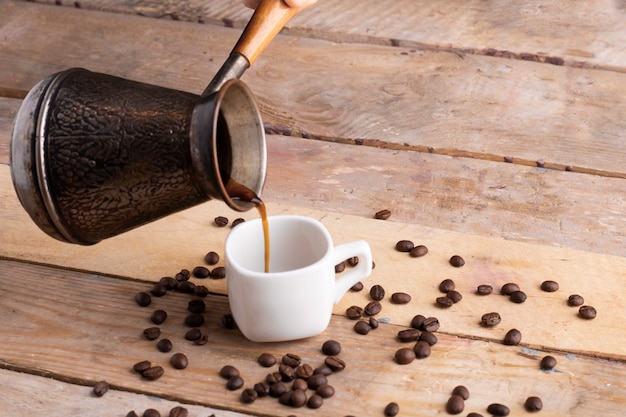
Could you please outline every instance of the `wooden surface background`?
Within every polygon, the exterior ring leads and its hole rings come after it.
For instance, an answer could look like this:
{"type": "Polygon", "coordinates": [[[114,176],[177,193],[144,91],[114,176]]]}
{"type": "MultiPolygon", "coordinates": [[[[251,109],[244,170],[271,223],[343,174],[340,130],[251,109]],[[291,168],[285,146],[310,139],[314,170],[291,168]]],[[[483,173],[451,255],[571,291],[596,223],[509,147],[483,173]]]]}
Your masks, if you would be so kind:
{"type": "Polygon", "coordinates": [[[174,404],[186,404],[193,416],[278,415],[342,415],[379,416],[388,401],[399,401],[402,415],[442,415],[451,389],[462,382],[472,391],[465,410],[484,413],[489,402],[505,402],[515,415],[524,415],[523,402],[529,394],[543,397],[547,416],[621,415],[626,401],[626,349],[623,344],[626,284],[626,149],[624,145],[626,104],[626,4],[622,1],[451,1],[445,3],[405,0],[322,0],[296,17],[243,77],[257,98],[268,133],[269,167],[264,197],[272,214],[299,213],[322,219],[337,243],[364,237],[372,246],[377,266],[365,289],[378,282],[390,291],[408,291],[414,298],[407,307],[385,301],[382,315],[390,321],[367,336],[356,335],[344,314],[346,306],[368,302],[366,293],[349,293],[337,307],[330,327],[322,336],[294,343],[257,345],[219,327],[219,315],[228,310],[224,281],[201,282],[211,288],[209,322],[210,343],[201,348],[182,341],[180,320],[187,297],[171,294],[155,303],[175,316],[165,327],[193,364],[185,371],[166,370],[167,376],[156,382],[144,382],[129,370],[134,362],[147,358],[166,363],[166,358],[140,337],[150,312],[133,304],[132,296],[159,278],[200,264],[207,250],[220,250],[228,229],[216,229],[211,222],[216,215],[238,216],[219,202],[207,203],[88,248],[54,242],[35,227],[19,204],[10,182],[9,147],[11,124],[25,94],[41,77],[74,66],[186,91],[201,93],[232,47],[251,13],[236,0],[163,2],[146,0],[0,1],[0,8],[0,248],[1,315],[0,408],[12,416],[123,415],[132,409],[158,408],[164,415],[174,404]],[[224,363],[237,364],[251,384],[265,374],[253,361],[265,349],[279,356],[293,350],[312,363],[321,361],[320,346],[328,337],[341,340],[348,369],[331,377],[338,392],[320,411],[277,407],[275,400],[243,405],[215,374],[224,363]],[[391,357],[399,345],[394,336],[417,313],[437,316],[443,324],[431,358],[406,366],[395,365],[391,357]],[[530,298],[519,306],[496,294],[483,298],[472,294],[476,284],[498,284],[518,281],[530,298]],[[436,286],[444,278],[454,278],[465,298],[449,310],[435,308],[436,286]],[[600,311],[597,320],[583,321],[564,303],[569,293],[580,293],[600,311]],[[431,248],[426,258],[412,259],[392,250],[396,240],[410,238],[431,248]],[[504,323],[493,330],[477,324],[487,310],[500,311],[504,323]],[[523,331],[523,346],[504,346],[499,341],[512,326],[523,331]],[[105,378],[114,388],[102,399],[92,397],[89,386],[105,378]],[[558,358],[556,372],[539,371],[537,361],[548,352],[558,358]],[[537,288],[545,278],[559,281],[561,290],[550,295],[537,288]],[[468,265],[457,270],[446,263],[455,252],[464,256],[468,265]],[[371,219],[383,207],[393,211],[386,223],[371,219]]]}

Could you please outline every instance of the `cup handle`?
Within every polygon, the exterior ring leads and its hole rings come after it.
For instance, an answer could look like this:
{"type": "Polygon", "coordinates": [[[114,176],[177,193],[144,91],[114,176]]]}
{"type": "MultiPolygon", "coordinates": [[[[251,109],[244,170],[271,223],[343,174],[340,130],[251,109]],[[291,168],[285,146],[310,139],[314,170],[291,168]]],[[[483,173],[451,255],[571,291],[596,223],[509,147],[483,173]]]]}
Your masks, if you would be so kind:
{"type": "Polygon", "coordinates": [[[360,261],[354,268],[342,274],[335,279],[335,296],[334,303],[337,304],[348,290],[355,284],[361,280],[366,278],[371,274],[372,268],[372,258],[371,249],[368,243],[363,240],[358,240],[339,245],[334,248],[334,265],[335,265],[351,257],[358,256],[360,261]]]}

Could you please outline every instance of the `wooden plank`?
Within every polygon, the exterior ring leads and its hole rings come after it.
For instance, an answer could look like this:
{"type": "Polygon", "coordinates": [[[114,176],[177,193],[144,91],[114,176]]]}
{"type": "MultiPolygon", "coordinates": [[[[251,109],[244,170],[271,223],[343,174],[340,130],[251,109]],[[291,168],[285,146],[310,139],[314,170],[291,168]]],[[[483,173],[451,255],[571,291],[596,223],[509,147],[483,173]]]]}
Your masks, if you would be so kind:
{"type": "MultiPolygon", "coordinates": [[[[451,391],[458,383],[467,386],[472,394],[466,404],[466,411],[484,412],[487,405],[495,401],[507,404],[514,415],[525,413],[522,403],[529,395],[538,395],[544,399],[543,416],[586,416],[598,413],[609,416],[621,416],[626,399],[625,368],[623,363],[605,361],[576,355],[555,353],[558,364],[554,372],[540,371],[538,361],[546,353],[523,346],[505,346],[491,341],[462,338],[442,333],[429,358],[402,366],[393,362],[393,353],[402,345],[396,339],[396,332],[404,327],[384,323],[365,337],[352,332],[352,322],[342,317],[334,317],[329,328],[323,335],[290,343],[258,344],[245,341],[236,330],[224,330],[218,317],[228,309],[225,296],[210,296],[206,301],[209,307],[203,329],[209,336],[209,343],[196,347],[182,338],[186,330],[182,324],[189,296],[174,292],[156,300],[149,308],[138,307],[131,298],[135,292],[146,288],[146,284],[7,261],[0,261],[0,286],[3,296],[0,312],[5,319],[1,331],[0,359],[2,366],[54,377],[59,376],[86,385],[105,378],[115,389],[147,394],[167,399],[258,415],[286,415],[295,412],[302,416],[313,416],[330,409],[334,415],[380,415],[387,402],[398,401],[403,415],[418,416],[442,413],[451,391]],[[328,377],[337,392],[320,410],[294,409],[278,405],[276,399],[262,398],[250,406],[239,402],[240,391],[228,392],[217,372],[225,364],[235,365],[241,372],[247,388],[275,369],[262,368],[255,361],[260,353],[268,352],[279,358],[286,353],[294,353],[315,367],[325,359],[319,348],[329,337],[341,342],[342,350],[340,356],[346,363],[346,369],[328,377]],[[142,330],[149,325],[148,315],[158,307],[169,312],[168,320],[161,326],[164,336],[172,340],[176,351],[184,352],[189,357],[189,367],[181,371],[173,370],[167,362],[170,355],[157,352],[153,343],[141,339],[142,330]],[[157,381],[142,380],[130,370],[137,360],[147,360],[164,365],[165,375],[157,381]]],[[[111,400],[105,397],[89,401],[105,403],[111,400]]],[[[77,399],[79,406],[88,400],[77,399]]],[[[79,395],[88,395],[83,387],[79,395]]],[[[69,404],[73,397],[66,396],[69,404]]]]}
{"type": "Polygon", "coordinates": [[[10,151],[10,139],[13,121],[22,101],[18,99],[13,99],[0,97],[0,164],[8,164],[10,159],[9,155],[10,151]]]}
{"type": "MultiPolygon", "coordinates": [[[[626,121],[621,115],[626,113],[626,75],[613,72],[581,69],[420,49],[349,45],[280,35],[244,78],[255,92],[266,121],[280,132],[327,140],[406,150],[414,150],[499,161],[509,156],[514,163],[532,165],[542,159],[547,167],[625,178],[626,172],[623,162],[626,157],[622,144],[626,121]]],[[[233,45],[241,31],[209,25],[194,25],[173,21],[155,21],[139,17],[92,12],[18,2],[6,2],[1,19],[3,37],[0,85],[8,85],[15,89],[28,89],[42,77],[69,66],[85,66],[91,69],[188,91],[201,91],[233,45]],[[131,28],[142,36],[132,36],[120,28],[131,28]],[[94,35],[77,37],[73,33],[90,33],[94,35]]]]}
{"type": "MultiPolygon", "coordinates": [[[[619,0],[597,0],[581,2],[553,2],[544,0],[520,1],[509,0],[492,3],[480,0],[436,2],[421,0],[361,0],[358,7],[346,0],[326,0],[304,11],[288,25],[288,33],[299,36],[312,37],[343,43],[363,43],[449,50],[461,52],[551,63],[556,65],[601,68],[624,72],[626,68],[626,50],[623,43],[626,8],[619,0]]],[[[250,14],[238,0],[220,0],[208,2],[197,0],[187,0],[174,3],[147,1],[111,0],[83,0],[78,3],[81,7],[125,13],[135,13],[150,17],[223,24],[240,28],[246,24],[250,14]]],[[[56,4],[59,0],[37,0],[38,2],[56,4]]],[[[78,2],[63,2],[71,7],[78,2]]]]}

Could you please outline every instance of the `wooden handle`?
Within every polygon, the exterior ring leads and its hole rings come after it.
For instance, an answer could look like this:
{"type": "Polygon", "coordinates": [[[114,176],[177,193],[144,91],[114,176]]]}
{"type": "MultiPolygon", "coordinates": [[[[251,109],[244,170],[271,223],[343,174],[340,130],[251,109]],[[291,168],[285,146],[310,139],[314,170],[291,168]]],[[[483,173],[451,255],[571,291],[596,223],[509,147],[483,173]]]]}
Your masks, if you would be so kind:
{"type": "Polygon", "coordinates": [[[251,19],[248,23],[243,33],[232,51],[237,52],[246,57],[251,65],[256,61],[256,59],[290,19],[298,13],[301,9],[292,8],[288,6],[281,0],[263,0],[256,9],[251,19]]]}

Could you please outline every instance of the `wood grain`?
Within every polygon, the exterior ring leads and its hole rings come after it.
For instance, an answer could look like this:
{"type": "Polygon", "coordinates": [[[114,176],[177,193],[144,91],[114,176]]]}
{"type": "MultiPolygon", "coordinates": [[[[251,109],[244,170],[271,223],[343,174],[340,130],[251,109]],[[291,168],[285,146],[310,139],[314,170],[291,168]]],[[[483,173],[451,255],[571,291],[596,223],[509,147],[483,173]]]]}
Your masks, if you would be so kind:
{"type": "MultiPolygon", "coordinates": [[[[297,342],[270,344],[257,344],[246,341],[236,330],[224,330],[219,323],[219,316],[228,310],[226,297],[209,296],[205,324],[202,328],[210,337],[205,346],[195,346],[183,339],[185,328],[182,324],[189,296],[175,292],[158,299],[148,308],[140,308],[132,301],[133,293],[146,289],[147,284],[108,278],[96,273],[84,274],[8,261],[0,261],[0,287],[6,298],[0,308],[5,321],[1,330],[4,343],[0,347],[1,367],[57,378],[58,374],[74,383],[88,386],[104,378],[117,390],[149,394],[162,398],[257,415],[285,415],[295,412],[302,416],[325,415],[379,415],[389,401],[398,401],[404,415],[418,416],[441,413],[453,387],[461,383],[470,389],[471,395],[465,410],[483,412],[490,402],[506,403],[515,415],[523,413],[523,401],[530,395],[542,396],[545,405],[542,416],[585,416],[600,412],[604,415],[619,416],[626,400],[625,368],[623,363],[603,361],[571,354],[554,354],[559,366],[552,372],[541,371],[537,363],[545,353],[521,346],[513,347],[485,340],[474,340],[441,333],[428,359],[401,366],[393,362],[394,352],[403,345],[396,340],[396,332],[404,327],[385,323],[365,337],[352,332],[352,322],[342,317],[334,317],[328,330],[322,335],[297,342]],[[295,409],[278,405],[276,399],[263,398],[250,405],[240,404],[238,392],[228,392],[217,372],[224,364],[234,365],[240,370],[248,387],[263,379],[272,369],[261,368],[255,361],[260,353],[269,352],[278,358],[287,353],[296,353],[315,368],[325,359],[319,348],[329,337],[341,342],[342,350],[340,356],[347,364],[346,369],[330,376],[329,381],[336,389],[336,395],[327,400],[321,410],[295,409]],[[169,354],[158,353],[153,342],[142,340],[141,331],[150,325],[149,314],[155,308],[164,308],[169,314],[168,319],[161,327],[164,337],[172,339],[176,351],[184,352],[190,359],[190,367],[180,372],[168,365],[169,354]],[[131,371],[132,365],[141,359],[164,365],[165,375],[157,381],[144,381],[131,371]]],[[[107,396],[91,401],[106,402],[107,396]]],[[[82,388],[79,395],[85,396],[87,389],[82,388]]]]}

